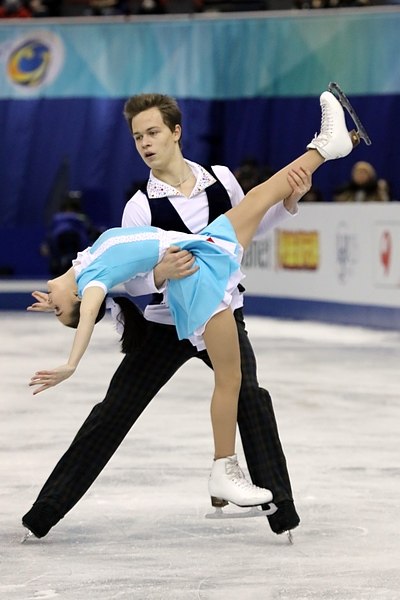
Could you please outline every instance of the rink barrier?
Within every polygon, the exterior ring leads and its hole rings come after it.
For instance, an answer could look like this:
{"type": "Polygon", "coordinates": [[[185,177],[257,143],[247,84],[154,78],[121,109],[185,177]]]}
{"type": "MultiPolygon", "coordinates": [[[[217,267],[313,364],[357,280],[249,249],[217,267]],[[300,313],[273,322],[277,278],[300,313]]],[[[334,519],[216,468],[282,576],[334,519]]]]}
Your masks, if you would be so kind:
{"type": "MultiPolygon", "coordinates": [[[[245,305],[245,316],[258,316],[294,320],[305,320],[386,330],[400,330],[400,308],[365,305],[357,305],[334,302],[303,300],[290,298],[257,296],[246,294],[245,305]]],[[[19,282],[17,287],[13,281],[2,281],[0,285],[0,311],[21,311],[31,304],[31,291],[35,289],[46,291],[45,282],[19,282]]],[[[143,310],[149,297],[143,296],[134,300],[143,310]]]]}
{"type": "Polygon", "coordinates": [[[305,320],[342,325],[358,326],[375,329],[390,330],[400,330],[400,309],[376,306],[347,304],[334,302],[311,301],[285,298],[269,298],[246,295],[245,314],[294,320],[305,320]]]}

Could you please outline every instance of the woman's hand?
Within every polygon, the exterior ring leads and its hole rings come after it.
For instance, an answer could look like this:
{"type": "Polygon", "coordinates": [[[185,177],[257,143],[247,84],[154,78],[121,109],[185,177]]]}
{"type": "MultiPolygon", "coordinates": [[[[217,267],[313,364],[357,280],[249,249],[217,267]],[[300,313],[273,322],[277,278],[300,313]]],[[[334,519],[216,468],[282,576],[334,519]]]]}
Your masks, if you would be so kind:
{"type": "Polygon", "coordinates": [[[297,203],[310,189],[312,185],[312,174],[307,170],[300,167],[296,169],[292,168],[288,174],[287,179],[292,189],[292,193],[283,201],[285,207],[287,211],[293,214],[297,211],[297,203]]]}
{"type": "Polygon", "coordinates": [[[62,381],[70,377],[74,372],[76,368],[68,364],[65,364],[51,370],[42,370],[35,373],[32,377],[29,386],[41,386],[33,392],[33,396],[47,389],[56,385],[62,381]]]}
{"type": "Polygon", "coordinates": [[[54,312],[54,309],[50,307],[48,303],[49,301],[49,296],[46,292],[35,291],[31,294],[36,301],[31,305],[27,307],[26,311],[45,312],[54,312]]]}
{"type": "Polygon", "coordinates": [[[191,253],[176,246],[170,246],[166,251],[162,260],[158,263],[154,269],[154,280],[157,288],[161,288],[167,279],[181,279],[191,275],[198,270],[198,266],[193,266],[195,259],[191,253]]]}

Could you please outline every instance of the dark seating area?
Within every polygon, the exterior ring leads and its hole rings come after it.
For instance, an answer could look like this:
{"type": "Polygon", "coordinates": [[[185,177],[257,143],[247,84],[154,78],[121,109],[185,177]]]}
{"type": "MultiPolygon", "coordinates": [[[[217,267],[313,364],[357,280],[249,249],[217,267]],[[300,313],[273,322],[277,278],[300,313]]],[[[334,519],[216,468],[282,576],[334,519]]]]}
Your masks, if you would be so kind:
{"type": "Polygon", "coordinates": [[[63,17],[84,16],[149,15],[196,14],[262,11],[275,11],[299,9],[307,10],[394,5],[398,5],[400,0],[0,0],[0,19],[15,18],[63,17]]]}

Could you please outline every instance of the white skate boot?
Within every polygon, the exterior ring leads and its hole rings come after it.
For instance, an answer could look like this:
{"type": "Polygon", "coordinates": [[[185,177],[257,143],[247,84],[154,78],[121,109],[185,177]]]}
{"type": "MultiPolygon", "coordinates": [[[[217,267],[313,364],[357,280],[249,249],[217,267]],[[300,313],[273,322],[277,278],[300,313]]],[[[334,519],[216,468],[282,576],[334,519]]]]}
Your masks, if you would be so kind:
{"type": "Polygon", "coordinates": [[[347,129],[344,112],[341,104],[337,98],[329,91],[324,91],[320,97],[320,103],[322,112],[320,133],[315,135],[312,141],[307,145],[307,149],[316,149],[325,160],[331,160],[347,156],[360,141],[360,137],[357,131],[354,130],[350,132],[347,129]]]}
{"type": "Polygon", "coordinates": [[[237,455],[225,457],[214,461],[208,484],[212,506],[218,508],[225,506],[230,502],[242,507],[255,506],[271,502],[273,497],[270,490],[258,487],[247,481],[237,462],[237,455]]]}

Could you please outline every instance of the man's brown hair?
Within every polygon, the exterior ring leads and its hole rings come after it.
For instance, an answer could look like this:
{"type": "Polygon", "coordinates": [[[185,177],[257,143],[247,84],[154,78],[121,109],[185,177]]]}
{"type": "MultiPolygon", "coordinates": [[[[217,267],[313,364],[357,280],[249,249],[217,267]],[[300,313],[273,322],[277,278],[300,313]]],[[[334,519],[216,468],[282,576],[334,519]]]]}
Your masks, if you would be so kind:
{"type": "Polygon", "coordinates": [[[166,95],[154,93],[147,93],[145,94],[141,94],[130,97],[125,103],[123,113],[128,125],[130,132],[133,133],[132,128],[132,119],[138,114],[151,108],[156,108],[160,111],[163,121],[168,128],[173,132],[176,125],[181,126],[182,118],[181,112],[176,100],[173,97],[166,95]]]}

